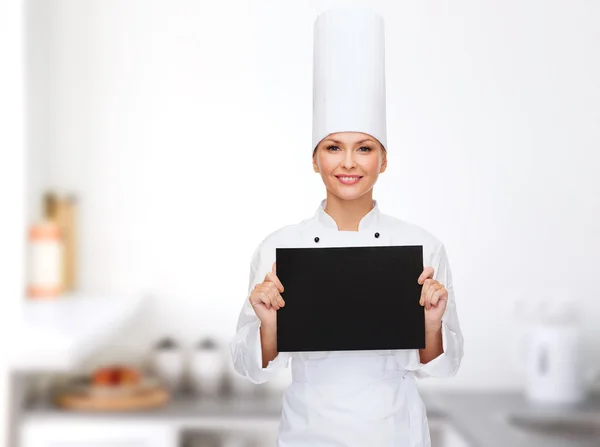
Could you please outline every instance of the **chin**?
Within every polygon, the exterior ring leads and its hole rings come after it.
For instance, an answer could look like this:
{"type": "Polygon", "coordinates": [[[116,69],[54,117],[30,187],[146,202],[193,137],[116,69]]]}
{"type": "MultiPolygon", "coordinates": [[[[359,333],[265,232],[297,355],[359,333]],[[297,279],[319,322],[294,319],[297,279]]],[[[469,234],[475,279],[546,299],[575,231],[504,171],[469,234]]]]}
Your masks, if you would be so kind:
{"type": "Polygon", "coordinates": [[[335,196],[342,200],[350,201],[355,200],[361,197],[365,194],[369,192],[370,189],[362,190],[358,191],[354,191],[339,189],[335,189],[337,190],[330,190],[335,196]]]}

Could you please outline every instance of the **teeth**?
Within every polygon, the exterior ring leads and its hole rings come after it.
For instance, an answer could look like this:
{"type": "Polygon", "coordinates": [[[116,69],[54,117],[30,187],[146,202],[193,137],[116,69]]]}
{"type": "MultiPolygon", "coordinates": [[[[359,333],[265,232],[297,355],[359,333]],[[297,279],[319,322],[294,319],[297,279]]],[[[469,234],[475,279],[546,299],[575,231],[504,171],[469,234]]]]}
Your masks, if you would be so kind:
{"type": "Polygon", "coordinates": [[[340,177],[341,180],[349,182],[358,180],[360,178],[356,177],[340,177]]]}

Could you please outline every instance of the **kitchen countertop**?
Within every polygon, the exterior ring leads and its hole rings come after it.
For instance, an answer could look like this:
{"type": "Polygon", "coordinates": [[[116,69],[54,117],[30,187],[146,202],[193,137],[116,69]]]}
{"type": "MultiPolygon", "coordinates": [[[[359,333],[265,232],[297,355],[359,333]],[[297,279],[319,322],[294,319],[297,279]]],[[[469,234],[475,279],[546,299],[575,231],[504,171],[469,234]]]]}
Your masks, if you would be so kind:
{"type": "MultiPolygon", "coordinates": [[[[594,413],[600,426],[600,394],[593,394],[583,403],[574,407],[538,405],[528,402],[522,394],[513,392],[440,391],[421,391],[425,403],[429,420],[446,420],[462,435],[471,447],[600,447],[600,439],[587,438],[579,441],[525,431],[509,424],[506,418],[511,414],[539,416],[550,415],[568,416],[577,413],[594,413]]],[[[274,396],[270,398],[222,399],[198,398],[190,395],[176,396],[166,407],[157,410],[125,413],[82,413],[59,410],[48,401],[29,406],[23,414],[23,423],[55,422],[82,419],[121,421],[144,420],[161,421],[180,428],[227,428],[233,425],[241,427],[248,426],[276,427],[279,422],[282,397],[274,396]]]]}
{"type": "Polygon", "coordinates": [[[578,413],[594,413],[600,427],[600,394],[593,394],[583,403],[573,406],[546,405],[530,403],[520,392],[478,392],[422,391],[422,396],[428,410],[429,418],[441,415],[449,420],[472,447],[600,447],[600,437],[577,440],[560,438],[556,435],[535,433],[510,425],[506,418],[511,414],[539,417],[550,416],[568,416],[578,413]]]}
{"type": "Polygon", "coordinates": [[[258,395],[243,397],[220,397],[196,396],[190,392],[173,395],[167,405],[153,409],[145,409],[137,411],[109,411],[105,412],[77,411],[71,411],[58,408],[48,399],[39,400],[26,406],[21,419],[23,425],[52,424],[67,424],[73,422],[102,422],[123,424],[143,422],[148,422],[168,425],[175,429],[181,430],[192,429],[243,429],[247,428],[256,429],[276,429],[279,423],[281,408],[281,396],[258,395]]]}

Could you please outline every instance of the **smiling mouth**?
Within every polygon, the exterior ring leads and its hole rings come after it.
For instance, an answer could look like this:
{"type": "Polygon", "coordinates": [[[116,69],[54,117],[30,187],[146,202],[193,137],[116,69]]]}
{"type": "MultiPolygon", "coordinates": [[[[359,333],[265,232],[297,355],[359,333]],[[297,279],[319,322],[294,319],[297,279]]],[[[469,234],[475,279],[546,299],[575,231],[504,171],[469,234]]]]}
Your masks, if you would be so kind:
{"type": "Polygon", "coordinates": [[[347,185],[352,185],[358,183],[362,177],[363,176],[336,176],[341,183],[347,185]]]}

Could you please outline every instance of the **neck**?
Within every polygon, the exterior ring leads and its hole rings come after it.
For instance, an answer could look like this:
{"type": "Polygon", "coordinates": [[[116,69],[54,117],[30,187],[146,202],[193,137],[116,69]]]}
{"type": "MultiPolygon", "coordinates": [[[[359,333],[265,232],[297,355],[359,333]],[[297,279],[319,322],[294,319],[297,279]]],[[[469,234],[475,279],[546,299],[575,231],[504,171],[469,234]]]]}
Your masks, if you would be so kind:
{"type": "Polygon", "coordinates": [[[333,218],[337,222],[338,230],[345,231],[358,231],[358,227],[361,219],[373,209],[372,190],[358,198],[353,200],[344,200],[327,191],[327,200],[325,212],[333,218]]]}

